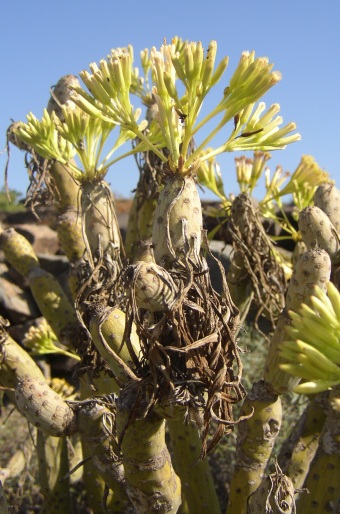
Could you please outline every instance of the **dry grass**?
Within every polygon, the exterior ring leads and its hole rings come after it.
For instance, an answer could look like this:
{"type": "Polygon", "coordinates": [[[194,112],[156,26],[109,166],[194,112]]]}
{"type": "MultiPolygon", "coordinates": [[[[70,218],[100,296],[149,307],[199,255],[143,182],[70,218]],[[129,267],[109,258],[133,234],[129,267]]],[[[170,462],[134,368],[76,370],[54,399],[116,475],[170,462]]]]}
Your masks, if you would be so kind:
{"type": "Polygon", "coordinates": [[[33,445],[33,439],[27,422],[17,410],[13,409],[12,404],[2,408],[0,419],[0,445],[1,449],[0,456],[1,475],[5,473],[10,460],[15,454],[18,449],[23,450],[25,457],[25,464],[24,468],[18,476],[10,477],[3,484],[6,498],[8,503],[9,513],[22,514],[29,514],[39,512],[42,498],[39,492],[39,488],[37,484],[37,461],[33,445]]]}

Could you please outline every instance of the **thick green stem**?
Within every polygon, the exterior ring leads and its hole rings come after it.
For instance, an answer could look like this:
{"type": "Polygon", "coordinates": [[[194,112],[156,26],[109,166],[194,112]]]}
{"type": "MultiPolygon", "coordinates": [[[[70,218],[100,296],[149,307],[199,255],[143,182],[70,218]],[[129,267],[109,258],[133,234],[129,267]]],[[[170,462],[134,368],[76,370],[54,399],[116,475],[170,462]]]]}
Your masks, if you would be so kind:
{"type": "Polygon", "coordinates": [[[86,498],[88,507],[92,509],[93,513],[103,514],[107,514],[107,512],[103,505],[103,501],[105,488],[105,484],[102,478],[97,471],[93,463],[91,454],[90,449],[84,438],[82,436],[82,446],[83,458],[85,461],[83,467],[83,476],[84,488],[86,492],[86,498]]]}
{"type": "Polygon", "coordinates": [[[49,173],[53,180],[53,185],[55,189],[54,196],[55,196],[55,200],[58,206],[59,213],[62,213],[69,209],[73,209],[77,210],[77,206],[79,202],[79,185],[74,178],[72,171],[66,166],[57,161],[51,161],[49,168],[49,173]]]}
{"type": "Polygon", "coordinates": [[[170,420],[167,421],[172,444],[174,456],[174,467],[181,480],[183,501],[181,511],[183,513],[208,514],[220,514],[221,510],[219,504],[215,486],[208,461],[205,459],[201,461],[202,443],[197,427],[191,423],[186,424],[181,420],[170,420]],[[185,502],[186,510],[182,507],[185,502]]]}
{"type": "Polygon", "coordinates": [[[101,256],[108,256],[114,261],[119,262],[121,247],[121,238],[116,214],[113,203],[112,194],[107,185],[103,182],[95,183],[88,182],[82,185],[81,204],[81,210],[83,221],[83,234],[86,247],[88,251],[88,256],[93,262],[101,256]]]}
{"type": "Polygon", "coordinates": [[[312,463],[307,477],[304,483],[304,488],[308,488],[309,494],[301,493],[297,504],[298,512],[303,513],[323,514],[328,512],[339,513],[340,499],[340,393],[340,386],[331,391],[329,409],[328,414],[320,440],[318,449],[312,463]]]}
{"type": "Polygon", "coordinates": [[[172,467],[171,458],[165,442],[165,420],[151,411],[145,417],[140,405],[136,403],[137,397],[132,393],[133,389],[121,390],[120,397],[117,403],[117,412],[116,419],[118,435],[121,441],[122,456],[128,494],[137,511],[141,514],[162,513],[176,514],[181,503],[181,488],[180,481],[172,467]]]}
{"type": "Polygon", "coordinates": [[[227,514],[247,514],[247,501],[250,496],[257,488],[260,484],[262,479],[278,433],[280,429],[282,417],[282,410],[280,397],[272,393],[264,381],[260,381],[255,384],[245,401],[240,415],[249,415],[249,418],[241,421],[238,426],[239,430],[237,444],[237,459],[236,468],[231,485],[228,505],[227,514]]]}
{"type": "Polygon", "coordinates": [[[136,246],[140,241],[151,239],[152,235],[152,228],[154,215],[156,208],[157,202],[156,198],[143,198],[142,196],[138,196],[136,191],[135,195],[129,215],[129,219],[126,234],[125,241],[126,255],[132,260],[134,257],[136,246]]]}
{"type": "Polygon", "coordinates": [[[5,230],[0,226],[0,245],[5,255],[6,260],[22,275],[26,277],[30,271],[39,265],[39,261],[37,256],[34,251],[32,246],[27,239],[13,228],[9,228],[5,230]]]}
{"type": "Polygon", "coordinates": [[[138,380],[133,371],[138,356],[140,352],[140,345],[135,326],[131,332],[129,344],[124,338],[126,318],[125,313],[118,309],[109,309],[92,316],[90,323],[90,330],[93,341],[97,349],[113,373],[118,384],[122,385],[130,378],[134,380],[138,380]]]}
{"type": "MultiPolygon", "coordinates": [[[[136,245],[141,241],[152,239],[152,228],[153,220],[159,194],[158,190],[162,171],[164,167],[164,162],[152,152],[140,152],[137,159],[136,159],[140,174],[129,215],[129,217],[125,240],[125,248],[127,256],[132,260],[135,256],[136,245]]],[[[146,113],[146,117],[150,122],[154,119],[156,110],[156,101],[149,105],[146,113]]],[[[138,140],[136,140],[136,150],[138,147],[138,140]]]]}
{"type": "Polygon", "coordinates": [[[311,400],[291,433],[281,447],[280,454],[278,458],[278,462],[282,470],[292,481],[295,489],[301,488],[308,473],[310,466],[318,447],[320,436],[326,417],[326,411],[328,404],[328,394],[322,393],[311,400]]]}
{"type": "Polygon", "coordinates": [[[78,423],[80,432],[84,435],[84,440],[86,443],[94,465],[107,486],[113,491],[113,498],[110,504],[110,512],[118,514],[123,512],[127,514],[135,512],[126,492],[125,484],[124,469],[119,458],[119,448],[114,436],[111,432],[114,428],[112,417],[110,410],[94,401],[85,404],[78,414],[78,423]]]}
{"type": "Polygon", "coordinates": [[[0,344],[0,382],[1,386],[15,389],[19,382],[27,378],[35,378],[38,380],[44,380],[44,375],[36,363],[22,347],[12,339],[9,335],[6,334],[0,344]]]}
{"type": "Polygon", "coordinates": [[[333,258],[336,254],[339,248],[339,236],[338,236],[335,228],[326,213],[324,213],[318,206],[312,205],[314,206],[308,206],[299,213],[299,218],[298,223],[302,238],[308,249],[315,248],[316,246],[323,249],[333,258]]]}
{"type": "Polygon", "coordinates": [[[79,287],[77,273],[77,268],[72,264],[80,263],[84,256],[85,250],[85,245],[83,237],[80,210],[80,192],[79,183],[74,179],[72,170],[56,161],[53,161],[49,168],[49,172],[53,180],[54,190],[54,197],[58,210],[58,215],[56,228],[60,244],[71,265],[69,279],[69,285],[73,299],[76,298],[77,292],[79,287]]]}
{"type": "Polygon", "coordinates": [[[15,391],[15,398],[19,410],[31,423],[42,431],[52,436],[64,436],[73,434],[77,431],[75,415],[73,411],[65,400],[58,394],[43,380],[28,378],[19,382],[15,391]]]}
{"type": "Polygon", "coordinates": [[[20,273],[27,278],[34,298],[41,312],[51,326],[61,343],[71,344],[77,331],[78,324],[75,310],[58,281],[54,276],[40,267],[38,258],[28,240],[11,228],[1,232],[0,239],[0,244],[9,263],[20,273]]]}
{"type": "MultiPolygon", "coordinates": [[[[84,462],[83,476],[88,506],[92,508],[94,513],[103,514],[111,514],[110,509],[104,507],[103,502],[106,485],[94,462],[92,456],[92,452],[89,446],[86,434],[81,432],[81,442],[84,462]]],[[[80,382],[80,398],[83,400],[89,398],[95,394],[109,394],[118,389],[117,385],[113,379],[101,373],[99,378],[93,380],[94,384],[86,374],[82,375],[80,382]]]]}
{"type": "Polygon", "coordinates": [[[56,437],[45,435],[38,430],[37,433],[37,447],[39,470],[39,480],[44,498],[44,502],[40,512],[43,514],[72,514],[73,511],[71,499],[69,479],[64,478],[69,471],[67,442],[65,437],[56,437]]]}
{"type": "Polygon", "coordinates": [[[243,321],[245,319],[249,311],[253,297],[251,284],[249,280],[249,276],[244,266],[244,260],[241,253],[236,251],[232,255],[229,269],[227,275],[227,279],[230,293],[233,301],[240,311],[240,317],[243,321]]]}
{"type": "Polygon", "coordinates": [[[83,257],[85,248],[81,227],[81,217],[78,210],[70,209],[66,210],[58,216],[56,231],[57,229],[58,238],[62,248],[70,263],[75,262],[83,257]]]}
{"type": "Polygon", "coordinates": [[[328,183],[324,183],[318,187],[315,193],[314,198],[314,205],[318,206],[323,212],[325,212],[331,221],[336,231],[340,234],[340,215],[339,208],[340,196],[340,192],[338,188],[333,184],[328,183]]]}
{"type": "Polygon", "coordinates": [[[160,193],[157,207],[154,218],[152,241],[154,246],[154,251],[155,261],[167,269],[177,260],[184,259],[185,255],[197,262],[200,254],[202,231],[202,208],[196,184],[194,178],[187,176],[186,177],[173,175],[168,178],[164,188],[160,193]]]}
{"type": "Polygon", "coordinates": [[[78,331],[78,323],[75,310],[58,281],[53,275],[39,267],[34,267],[27,276],[33,296],[41,312],[57,336],[60,342],[70,346],[74,343],[75,338],[78,331]]]}
{"type": "Polygon", "coordinates": [[[269,351],[265,362],[264,379],[273,389],[276,393],[280,394],[291,391],[300,381],[300,377],[295,377],[280,369],[279,365],[282,361],[279,352],[280,346],[287,337],[286,332],[286,328],[290,323],[289,310],[298,311],[303,303],[310,305],[315,286],[318,285],[321,289],[325,290],[330,277],[331,267],[330,259],[326,251],[319,248],[313,250],[309,250],[302,255],[295,268],[287,292],[285,309],[279,317],[275,330],[271,339],[269,351]]]}

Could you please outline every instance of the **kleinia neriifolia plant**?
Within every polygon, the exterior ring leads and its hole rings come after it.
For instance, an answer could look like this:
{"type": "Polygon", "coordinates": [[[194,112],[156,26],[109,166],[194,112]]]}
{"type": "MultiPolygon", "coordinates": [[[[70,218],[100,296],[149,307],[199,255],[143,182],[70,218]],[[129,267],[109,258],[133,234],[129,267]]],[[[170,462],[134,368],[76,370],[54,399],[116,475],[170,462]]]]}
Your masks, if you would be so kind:
{"type": "MultiPolygon", "coordinates": [[[[338,221],[330,206],[337,198],[327,175],[310,156],[304,156],[289,180],[279,167],[271,178],[266,167],[271,152],[301,139],[293,122],[283,126],[278,103],[266,108],[261,97],[282,78],[266,57],[256,57],[254,52],[244,52],[227,81],[228,56],[216,63],[217,43],[212,40],[205,51],[201,42],[188,42],[175,37],[171,43],[141,51],[141,71],[134,64],[132,47],[112,49],[108,56],[79,74],[83,86],[73,74],[60,78],[40,121],[30,112],[25,123],[13,123],[8,131],[8,140],[27,152],[31,184],[28,197],[32,207],[49,197],[57,207],[57,229],[60,242],[71,266],[67,293],[53,276],[45,271],[29,242],[12,228],[1,228],[0,241],[7,262],[26,278],[44,320],[37,328],[28,330],[22,342],[33,355],[56,352],[72,357],[77,388],[64,397],[53,381],[46,380],[30,355],[6,334],[6,322],[1,324],[1,383],[18,409],[37,430],[37,445],[42,473],[41,484],[45,499],[43,512],[71,513],[70,490],[63,479],[73,476],[68,464],[68,439],[81,448],[87,503],[95,513],[220,513],[224,498],[217,498],[214,475],[205,455],[216,447],[224,434],[237,432],[237,462],[229,492],[228,514],[244,514],[264,510],[295,512],[294,470],[297,458],[273,473],[267,468],[283,419],[281,395],[293,390],[310,393],[332,389],[329,410],[315,430],[312,470],[325,464],[327,433],[337,440],[333,425],[336,415],[339,360],[337,344],[338,290],[328,282],[338,280],[338,221]],[[256,306],[255,325],[262,315],[270,320],[273,332],[268,334],[269,345],[263,371],[247,395],[242,381],[241,334],[251,303],[256,306]],[[108,169],[130,155],[136,156],[139,176],[125,238],[120,232],[113,194],[105,180],[108,169]],[[217,217],[234,246],[228,273],[210,249],[198,186],[209,187],[222,202],[217,217]],[[294,243],[303,239],[306,246],[294,266],[283,257],[264,228],[263,217],[279,223],[294,243]],[[254,150],[254,158],[237,157],[235,166],[241,194],[228,198],[216,157],[224,152],[254,150]],[[266,181],[266,196],[257,203],[252,197],[255,186],[263,175],[266,181]],[[293,221],[287,217],[281,198],[290,193],[294,201],[293,221]],[[68,503],[58,510],[58,494],[63,486],[68,503]],[[213,287],[212,261],[216,268],[220,293],[213,287]],[[202,109],[209,94],[213,104],[208,113],[202,109]],[[299,218],[299,230],[293,223],[299,218]]],[[[310,481],[307,465],[299,475],[299,482],[310,481]]],[[[334,450],[329,458],[332,465],[337,461],[334,450]]],[[[336,501],[333,493],[324,501],[336,501]]]]}

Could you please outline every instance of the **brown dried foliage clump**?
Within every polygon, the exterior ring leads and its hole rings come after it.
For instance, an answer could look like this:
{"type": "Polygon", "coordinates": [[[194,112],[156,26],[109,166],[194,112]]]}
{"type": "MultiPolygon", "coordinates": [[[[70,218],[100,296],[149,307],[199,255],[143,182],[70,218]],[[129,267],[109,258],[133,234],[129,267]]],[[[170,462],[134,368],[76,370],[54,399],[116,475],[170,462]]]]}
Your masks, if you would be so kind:
{"type": "MultiPolygon", "coordinates": [[[[286,282],[283,269],[275,259],[273,242],[266,233],[259,218],[259,214],[251,199],[247,193],[242,193],[234,199],[231,209],[228,224],[228,232],[231,238],[233,246],[232,263],[234,267],[235,287],[242,287],[242,283],[246,285],[250,284],[250,289],[253,295],[253,303],[256,309],[255,326],[262,315],[269,319],[273,328],[284,305],[286,282]]],[[[228,277],[229,282],[233,281],[231,273],[228,277]]]]}
{"type": "Polygon", "coordinates": [[[213,449],[225,432],[231,430],[234,423],[232,405],[243,398],[244,390],[241,384],[242,367],[235,338],[235,334],[238,327],[238,311],[231,300],[222,267],[220,276],[224,286],[224,295],[220,296],[211,285],[209,270],[204,257],[196,264],[187,256],[183,261],[177,261],[169,271],[176,288],[175,300],[162,312],[152,312],[142,309],[137,306],[133,282],[130,282],[130,293],[126,308],[127,316],[127,332],[131,330],[132,322],[136,324],[141,343],[142,355],[139,374],[142,379],[138,386],[145,390],[149,399],[148,409],[157,404],[166,407],[177,405],[185,409],[187,419],[193,419],[202,431],[203,441],[203,454],[213,449]],[[206,441],[211,421],[217,422],[217,429],[208,445],[206,441]]]}
{"type": "Polygon", "coordinates": [[[25,205],[29,207],[34,215],[39,219],[35,209],[36,205],[45,205],[53,203],[53,198],[55,193],[55,189],[48,172],[51,162],[37,154],[35,150],[19,139],[15,132],[20,123],[18,122],[12,122],[7,131],[7,161],[5,169],[5,184],[7,189],[8,169],[11,152],[9,143],[11,143],[18,148],[25,152],[25,166],[27,170],[29,178],[29,185],[26,194],[26,198],[25,205]]]}

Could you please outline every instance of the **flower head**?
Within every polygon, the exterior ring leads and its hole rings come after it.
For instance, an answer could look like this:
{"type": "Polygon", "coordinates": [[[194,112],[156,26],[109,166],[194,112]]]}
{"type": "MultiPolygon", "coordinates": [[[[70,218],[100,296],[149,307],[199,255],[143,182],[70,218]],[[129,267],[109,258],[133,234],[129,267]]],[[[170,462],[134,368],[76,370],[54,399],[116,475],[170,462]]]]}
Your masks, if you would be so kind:
{"type": "Polygon", "coordinates": [[[246,192],[251,193],[255,187],[257,183],[263,172],[265,164],[270,157],[270,153],[258,151],[254,153],[253,158],[247,158],[243,156],[235,158],[237,180],[239,184],[241,192],[246,192]]]}
{"type": "MultiPolygon", "coordinates": [[[[214,157],[207,160],[200,160],[200,164],[197,171],[198,180],[203,186],[207,187],[222,200],[224,206],[230,205],[230,201],[228,200],[224,191],[223,182],[221,173],[219,165],[214,157]]],[[[204,152],[202,152],[202,157],[204,156],[204,152]]],[[[206,152],[210,151],[209,147],[206,152]]]]}
{"type": "Polygon", "coordinates": [[[282,343],[280,353],[285,362],[280,365],[281,369],[293,375],[298,376],[307,381],[295,387],[296,392],[309,394],[324,391],[340,383],[340,293],[330,281],[327,287],[327,293],[316,285],[314,294],[311,299],[312,307],[303,304],[298,313],[293,312],[289,313],[292,319],[292,325],[287,327],[288,338],[282,343]]]}
{"type": "Polygon", "coordinates": [[[295,171],[294,171],[285,187],[280,192],[281,196],[289,194],[293,195],[294,202],[300,211],[311,204],[313,197],[318,186],[323,183],[332,183],[329,174],[320,168],[311,155],[304,155],[295,171]]]}
{"type": "Polygon", "coordinates": [[[64,123],[56,118],[55,120],[56,128],[61,137],[73,145],[82,164],[82,168],[78,168],[72,165],[76,180],[81,182],[85,181],[102,180],[105,176],[110,164],[108,160],[110,156],[120,145],[134,138],[134,134],[122,128],[118,137],[113,147],[103,160],[102,153],[105,144],[115,125],[102,118],[89,115],[77,106],[76,108],[71,110],[65,107],[63,109],[63,115],[64,123]]]}
{"type": "Polygon", "coordinates": [[[53,353],[57,353],[65,355],[73,358],[77,360],[80,360],[78,356],[65,350],[55,345],[57,341],[57,337],[50,326],[44,318],[37,326],[31,326],[26,334],[24,338],[23,343],[28,349],[30,349],[33,355],[41,355],[53,353]]]}
{"type": "Polygon", "coordinates": [[[75,154],[75,150],[71,143],[60,137],[59,136],[54,121],[45,109],[42,119],[38,120],[31,112],[27,116],[27,123],[19,123],[17,127],[14,131],[17,136],[35,150],[38,154],[47,159],[55,159],[64,164],[66,164],[75,154]]]}
{"type": "Polygon", "coordinates": [[[301,137],[299,133],[291,134],[296,128],[295,123],[290,123],[283,128],[279,128],[283,121],[281,116],[276,116],[280,109],[279,104],[274,104],[265,112],[266,105],[261,101],[254,109],[255,104],[250,104],[237,115],[237,124],[233,133],[230,137],[225,146],[226,151],[254,150],[261,151],[271,151],[279,148],[284,149],[288,143],[300,140],[301,137]]]}

